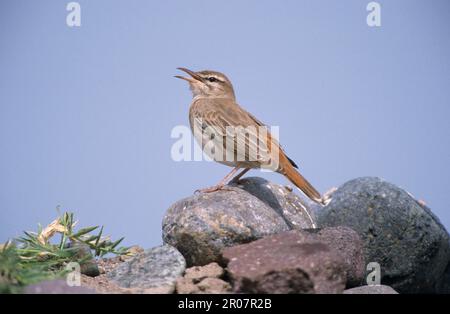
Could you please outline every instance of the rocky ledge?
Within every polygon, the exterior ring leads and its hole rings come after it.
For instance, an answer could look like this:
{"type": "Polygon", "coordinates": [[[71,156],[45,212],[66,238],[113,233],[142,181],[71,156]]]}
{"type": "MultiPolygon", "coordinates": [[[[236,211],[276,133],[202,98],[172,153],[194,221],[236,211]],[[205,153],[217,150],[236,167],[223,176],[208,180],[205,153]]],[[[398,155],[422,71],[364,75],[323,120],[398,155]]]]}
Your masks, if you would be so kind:
{"type": "MultiPolygon", "coordinates": [[[[247,178],[218,192],[194,195],[177,202],[168,209],[162,224],[164,245],[146,250],[136,249],[134,257],[98,260],[98,271],[90,271],[82,279],[83,288],[68,289],[67,293],[174,293],[189,294],[212,293],[334,293],[357,294],[436,293],[450,293],[450,236],[438,219],[427,206],[399,187],[374,177],[352,179],[334,191],[328,204],[322,207],[301,198],[289,188],[272,183],[260,178],[247,178]]],[[[51,292],[51,286],[61,293],[61,282],[48,282],[29,287],[27,293],[51,292]]]]}
{"type": "MultiPolygon", "coordinates": [[[[450,236],[439,220],[425,204],[416,200],[411,194],[393,184],[376,177],[363,177],[349,181],[336,189],[327,205],[322,207],[301,198],[289,188],[272,183],[260,178],[247,178],[225,190],[214,193],[195,195],[179,201],[169,208],[163,220],[163,240],[180,251],[189,266],[199,266],[215,262],[225,267],[233,292],[296,293],[340,293],[347,289],[370,284],[384,284],[401,293],[444,293],[449,291],[450,265],[450,236]]],[[[388,291],[381,288],[369,291],[388,291]]]]}

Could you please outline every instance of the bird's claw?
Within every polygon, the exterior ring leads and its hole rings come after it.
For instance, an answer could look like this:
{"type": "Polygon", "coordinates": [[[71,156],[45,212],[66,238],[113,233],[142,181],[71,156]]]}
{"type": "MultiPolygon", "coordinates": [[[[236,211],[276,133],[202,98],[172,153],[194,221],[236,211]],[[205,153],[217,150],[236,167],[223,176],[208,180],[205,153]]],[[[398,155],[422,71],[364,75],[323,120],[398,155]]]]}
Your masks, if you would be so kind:
{"type": "Polygon", "coordinates": [[[213,186],[215,187],[211,187],[202,189],[198,189],[194,192],[195,194],[206,193],[210,193],[215,192],[223,188],[221,187],[213,186]]]}
{"type": "Polygon", "coordinates": [[[225,190],[232,191],[232,189],[225,186],[214,186],[209,188],[199,189],[195,190],[194,194],[206,193],[210,193],[222,190],[225,190]]]}

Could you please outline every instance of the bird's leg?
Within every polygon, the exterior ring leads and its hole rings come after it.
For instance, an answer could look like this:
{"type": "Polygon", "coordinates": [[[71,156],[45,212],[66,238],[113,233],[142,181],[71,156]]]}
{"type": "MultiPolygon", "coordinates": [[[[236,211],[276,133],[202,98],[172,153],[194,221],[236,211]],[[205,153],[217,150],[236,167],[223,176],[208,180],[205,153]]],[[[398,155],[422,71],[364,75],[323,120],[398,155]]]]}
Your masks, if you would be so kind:
{"type": "Polygon", "coordinates": [[[208,193],[217,191],[223,188],[227,181],[234,176],[236,172],[240,169],[239,167],[235,167],[232,171],[223,178],[217,185],[207,188],[197,190],[194,192],[204,193],[208,193]]]}
{"type": "Polygon", "coordinates": [[[247,173],[251,168],[246,168],[244,169],[229,182],[232,183],[238,184],[241,177],[247,173]]]}

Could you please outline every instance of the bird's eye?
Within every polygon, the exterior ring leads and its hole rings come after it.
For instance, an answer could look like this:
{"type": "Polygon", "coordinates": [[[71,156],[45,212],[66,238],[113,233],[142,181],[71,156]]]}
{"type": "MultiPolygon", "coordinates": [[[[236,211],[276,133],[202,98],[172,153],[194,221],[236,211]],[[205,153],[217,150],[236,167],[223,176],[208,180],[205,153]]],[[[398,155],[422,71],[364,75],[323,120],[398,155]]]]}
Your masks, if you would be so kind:
{"type": "Polygon", "coordinates": [[[214,82],[219,81],[214,77],[209,77],[208,80],[210,82],[214,82]]]}

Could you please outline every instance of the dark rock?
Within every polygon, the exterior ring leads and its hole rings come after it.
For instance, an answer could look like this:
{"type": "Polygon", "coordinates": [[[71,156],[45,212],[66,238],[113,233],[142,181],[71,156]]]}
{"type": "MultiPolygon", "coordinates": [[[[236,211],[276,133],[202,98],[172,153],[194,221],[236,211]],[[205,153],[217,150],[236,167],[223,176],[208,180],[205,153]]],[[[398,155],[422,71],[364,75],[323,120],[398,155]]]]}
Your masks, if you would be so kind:
{"type": "Polygon", "coordinates": [[[311,210],[307,213],[303,206],[299,197],[284,187],[267,181],[261,178],[247,178],[241,180],[238,185],[234,184],[227,186],[225,190],[221,190],[213,193],[202,193],[179,201],[169,208],[163,220],[163,241],[177,248],[185,257],[188,265],[203,265],[219,260],[222,248],[252,241],[266,236],[295,228],[308,228],[315,227],[315,221],[311,210]]]}
{"type": "Polygon", "coordinates": [[[439,284],[436,292],[440,294],[450,294],[450,261],[449,261],[439,284]]]}
{"type": "Polygon", "coordinates": [[[362,286],[344,290],[343,294],[397,294],[399,293],[392,288],[392,287],[384,285],[365,285],[367,286],[362,286]]]}
{"type": "Polygon", "coordinates": [[[93,277],[100,275],[100,271],[96,261],[89,246],[82,242],[76,241],[72,241],[68,243],[68,247],[73,249],[77,252],[75,254],[76,260],[83,260],[83,263],[80,264],[80,272],[85,275],[93,277]]]}
{"type": "Polygon", "coordinates": [[[433,293],[437,291],[437,286],[449,260],[450,254],[449,237],[447,232],[438,219],[429,208],[417,202],[410,194],[394,185],[377,178],[365,177],[352,180],[346,183],[333,193],[331,202],[319,212],[319,223],[320,227],[347,226],[355,230],[362,238],[364,245],[364,252],[366,263],[373,262],[379,263],[381,267],[381,283],[391,286],[401,293],[433,293]]]}
{"type": "Polygon", "coordinates": [[[35,284],[30,285],[26,287],[23,292],[25,294],[95,294],[96,292],[92,289],[87,288],[82,286],[69,286],[65,280],[59,279],[57,280],[53,280],[45,281],[35,284]]]}
{"type": "MultiPolygon", "coordinates": [[[[320,238],[328,238],[334,231],[302,230],[295,230],[270,236],[249,243],[223,249],[223,260],[228,263],[227,268],[228,273],[233,283],[234,292],[253,293],[341,293],[344,289],[350,266],[338,251],[332,248],[332,243],[328,244],[320,238]]],[[[359,275],[360,270],[352,272],[359,275]]]]}
{"type": "Polygon", "coordinates": [[[121,287],[135,289],[145,293],[171,293],[174,291],[177,278],[181,277],[185,269],[186,264],[182,255],[173,247],[168,245],[164,245],[147,250],[126,261],[121,264],[108,274],[109,278],[121,287]]]}

